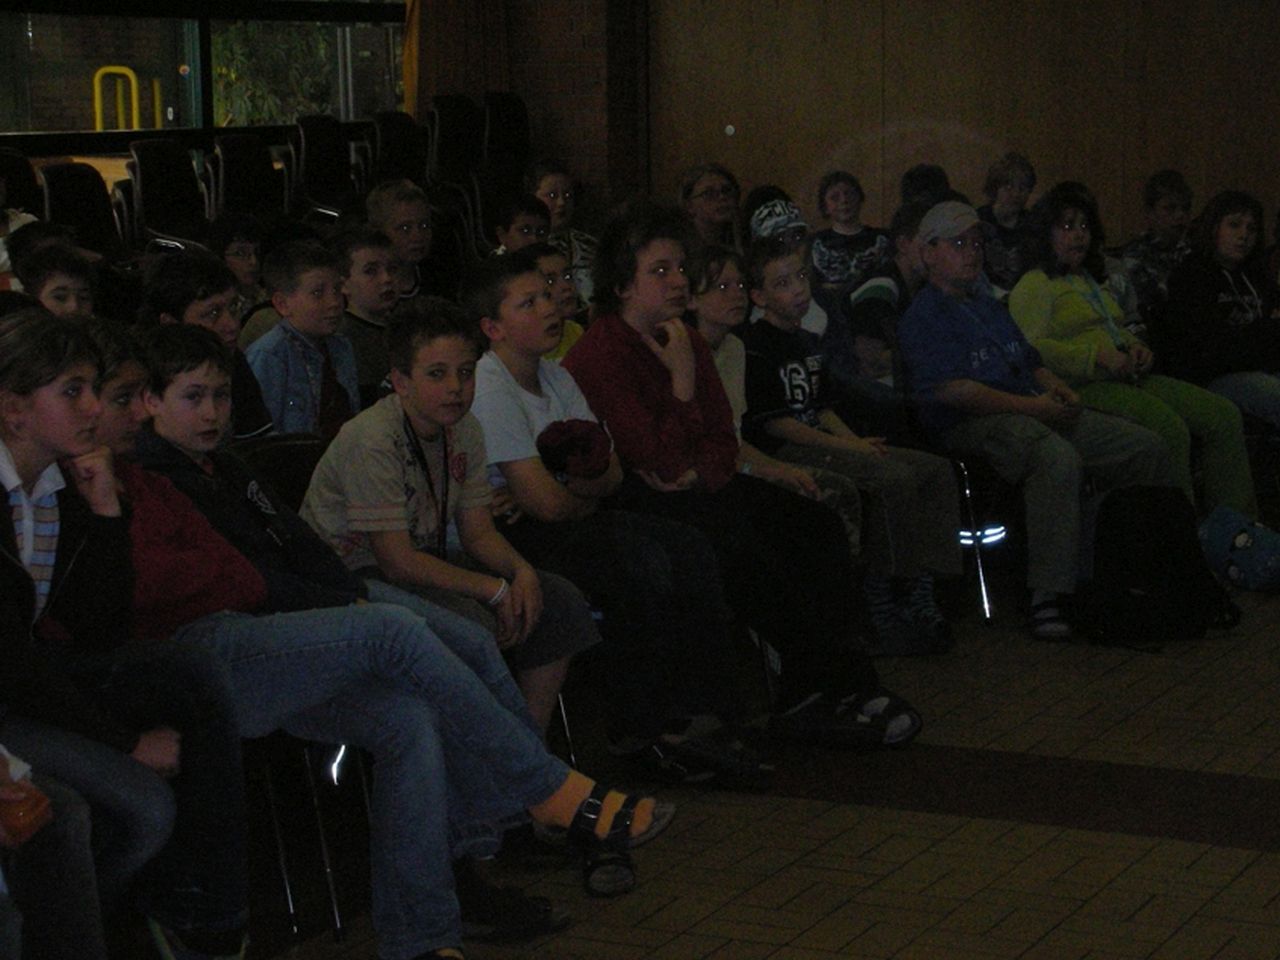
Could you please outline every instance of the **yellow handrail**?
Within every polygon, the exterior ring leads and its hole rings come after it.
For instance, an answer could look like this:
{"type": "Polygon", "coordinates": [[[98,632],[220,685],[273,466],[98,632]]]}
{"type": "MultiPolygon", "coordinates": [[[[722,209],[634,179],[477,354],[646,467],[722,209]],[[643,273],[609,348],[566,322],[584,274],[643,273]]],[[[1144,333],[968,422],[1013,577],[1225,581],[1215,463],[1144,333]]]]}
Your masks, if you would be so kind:
{"type": "MultiPolygon", "coordinates": [[[[129,83],[130,89],[131,122],[129,129],[140,130],[140,100],[137,74],[130,68],[120,65],[106,65],[96,71],[93,78],[93,98],[95,125],[95,131],[104,131],[102,79],[107,75],[123,76],[129,83]]],[[[124,122],[123,111],[123,90],[117,85],[117,122],[123,127],[124,122]]]]}

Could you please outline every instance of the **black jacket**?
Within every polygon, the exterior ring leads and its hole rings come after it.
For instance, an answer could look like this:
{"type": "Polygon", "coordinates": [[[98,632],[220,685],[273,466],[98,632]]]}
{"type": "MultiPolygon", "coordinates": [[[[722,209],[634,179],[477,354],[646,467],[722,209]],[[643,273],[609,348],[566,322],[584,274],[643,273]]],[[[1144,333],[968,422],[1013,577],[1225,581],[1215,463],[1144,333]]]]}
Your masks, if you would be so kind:
{"type": "Polygon", "coordinates": [[[136,744],[138,731],[103,712],[72,680],[67,668],[87,655],[111,652],[127,639],[133,578],[126,519],[95,516],[81,497],[69,487],[59,493],[59,533],[54,572],[48,599],[38,618],[35,614],[35,584],[19,557],[12,522],[0,522],[0,692],[0,699],[7,711],[96,739],[128,752],[136,744]]]}
{"type": "Polygon", "coordinates": [[[144,468],[162,474],[195,503],[216,530],[251,561],[266,582],[268,593],[266,612],[281,612],[347,605],[367,594],[362,582],[347,570],[334,551],[233,452],[222,450],[212,454],[213,472],[207,472],[187,455],[151,431],[144,431],[139,441],[139,461],[144,468]]]}
{"type": "Polygon", "coordinates": [[[1156,330],[1157,355],[1168,373],[1202,384],[1229,373],[1255,371],[1274,372],[1280,368],[1280,319],[1272,315],[1276,307],[1275,293],[1261,269],[1250,266],[1229,270],[1206,258],[1192,256],[1173,270],[1168,283],[1169,298],[1162,323],[1156,330]]]}

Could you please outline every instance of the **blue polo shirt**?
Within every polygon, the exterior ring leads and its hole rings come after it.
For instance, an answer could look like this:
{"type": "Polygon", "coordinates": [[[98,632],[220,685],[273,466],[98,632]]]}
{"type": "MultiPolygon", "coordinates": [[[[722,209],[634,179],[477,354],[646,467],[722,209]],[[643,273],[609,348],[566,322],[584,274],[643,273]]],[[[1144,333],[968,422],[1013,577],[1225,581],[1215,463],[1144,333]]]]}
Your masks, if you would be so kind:
{"type": "Polygon", "coordinates": [[[899,344],[913,397],[918,406],[921,425],[936,440],[963,419],[966,414],[936,400],[936,387],[950,381],[966,378],[1014,395],[1037,395],[1043,392],[1033,375],[1043,364],[1040,354],[1030,345],[1004,306],[991,297],[980,293],[961,300],[929,284],[915,297],[898,325],[899,344]]]}

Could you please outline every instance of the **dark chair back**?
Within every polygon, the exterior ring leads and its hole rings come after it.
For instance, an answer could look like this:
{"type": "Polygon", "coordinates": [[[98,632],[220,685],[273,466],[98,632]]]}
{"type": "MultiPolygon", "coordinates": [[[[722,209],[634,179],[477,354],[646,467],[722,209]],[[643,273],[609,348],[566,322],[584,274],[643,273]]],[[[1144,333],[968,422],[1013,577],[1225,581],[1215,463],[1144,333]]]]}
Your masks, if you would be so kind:
{"type": "Polygon", "coordinates": [[[510,182],[515,183],[532,158],[530,122],[526,105],[517,93],[486,92],[484,99],[484,114],[485,118],[483,154],[485,168],[510,182]]]}
{"type": "Polygon", "coordinates": [[[43,166],[40,171],[44,195],[44,215],[46,220],[73,228],[79,245],[111,258],[124,254],[124,246],[106,185],[98,171],[87,163],[68,162],[43,166]]]}
{"type": "Polygon", "coordinates": [[[208,224],[204,194],[189,151],[176,139],[136,140],[129,145],[134,164],[134,188],[139,220],[145,232],[197,241],[204,236],[208,224]]]}
{"type": "Polygon", "coordinates": [[[43,196],[34,169],[26,156],[19,151],[11,148],[0,148],[0,179],[5,180],[7,191],[7,206],[40,217],[43,211],[43,196]]]}
{"type": "Polygon", "coordinates": [[[283,173],[276,169],[269,149],[259,136],[251,134],[230,134],[215,137],[214,152],[217,159],[219,213],[234,212],[252,214],[263,218],[284,213],[285,207],[285,194],[283,173]]]}
{"type": "Polygon", "coordinates": [[[484,112],[469,98],[463,95],[438,95],[433,98],[434,130],[433,151],[431,173],[432,179],[446,183],[464,185],[468,183],[470,173],[482,163],[484,148],[484,112]]]}
{"type": "Polygon", "coordinates": [[[375,114],[373,120],[373,171],[370,184],[376,185],[389,180],[408,179],[421,185],[425,180],[427,160],[427,144],[425,131],[409,115],[399,111],[383,111],[375,114]]]}
{"type": "Polygon", "coordinates": [[[308,115],[297,118],[301,154],[299,179],[303,196],[308,202],[341,208],[351,204],[357,197],[357,188],[353,177],[350,146],[338,120],[330,115],[308,115]]]}

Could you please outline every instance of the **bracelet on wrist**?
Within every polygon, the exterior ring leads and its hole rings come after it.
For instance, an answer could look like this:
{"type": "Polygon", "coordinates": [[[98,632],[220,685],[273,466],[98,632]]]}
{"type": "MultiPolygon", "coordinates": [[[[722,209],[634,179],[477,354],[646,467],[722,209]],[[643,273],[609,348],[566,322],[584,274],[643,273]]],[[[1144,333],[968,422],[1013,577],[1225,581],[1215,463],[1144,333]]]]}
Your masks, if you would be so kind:
{"type": "Polygon", "coordinates": [[[509,591],[509,582],[504,578],[500,578],[500,586],[493,596],[486,601],[486,605],[490,607],[495,607],[500,603],[509,591]]]}

